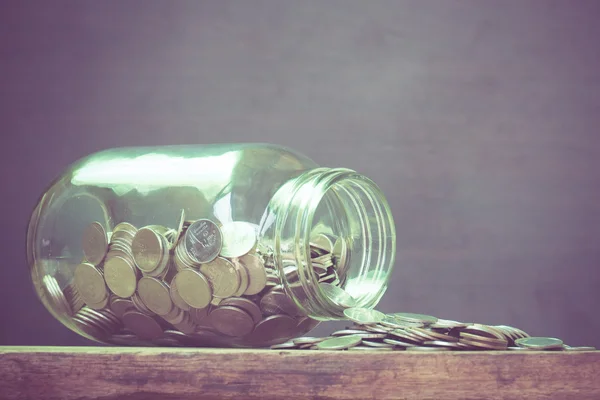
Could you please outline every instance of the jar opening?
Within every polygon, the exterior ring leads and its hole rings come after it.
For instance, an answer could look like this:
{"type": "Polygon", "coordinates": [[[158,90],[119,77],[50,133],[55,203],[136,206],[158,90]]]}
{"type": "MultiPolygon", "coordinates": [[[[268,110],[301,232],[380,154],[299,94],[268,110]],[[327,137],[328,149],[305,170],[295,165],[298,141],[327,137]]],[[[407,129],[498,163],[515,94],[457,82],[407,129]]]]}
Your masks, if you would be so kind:
{"type": "Polygon", "coordinates": [[[289,194],[289,205],[277,224],[281,247],[275,253],[284,254],[278,262],[285,290],[306,313],[317,319],[334,319],[343,317],[343,310],[350,305],[370,308],[375,306],[385,292],[393,265],[395,252],[395,232],[392,214],[382,192],[373,181],[351,170],[319,168],[309,171],[295,180],[289,194]],[[293,254],[293,266],[285,256],[290,249],[293,254]],[[296,267],[297,273],[289,274],[290,267],[296,267]],[[344,300],[348,294],[352,297],[344,300]]]}

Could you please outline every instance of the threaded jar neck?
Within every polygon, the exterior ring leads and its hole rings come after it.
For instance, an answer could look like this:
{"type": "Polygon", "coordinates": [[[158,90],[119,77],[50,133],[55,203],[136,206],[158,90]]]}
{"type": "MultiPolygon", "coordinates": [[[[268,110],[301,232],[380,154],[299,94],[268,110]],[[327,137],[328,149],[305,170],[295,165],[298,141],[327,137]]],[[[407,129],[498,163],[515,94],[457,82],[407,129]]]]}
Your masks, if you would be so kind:
{"type": "MultiPolygon", "coordinates": [[[[286,189],[287,206],[278,211],[275,229],[275,262],[280,272],[285,291],[305,313],[314,318],[324,320],[341,318],[348,303],[331,295],[331,286],[335,286],[334,294],[340,289],[354,298],[352,302],[355,306],[370,308],[375,306],[385,292],[393,266],[395,253],[395,231],[393,219],[389,206],[382,192],[372,180],[349,169],[335,168],[316,168],[305,173],[292,181],[286,189]],[[332,251],[332,265],[327,261],[323,264],[315,252],[315,238],[320,236],[327,244],[323,247],[336,247],[332,251]],[[290,257],[298,270],[292,274],[288,274],[290,257]],[[323,282],[324,276],[329,279],[329,283],[323,282]],[[325,266],[328,272],[323,272],[325,266]]],[[[319,257],[328,259],[327,255],[319,257]]]]}

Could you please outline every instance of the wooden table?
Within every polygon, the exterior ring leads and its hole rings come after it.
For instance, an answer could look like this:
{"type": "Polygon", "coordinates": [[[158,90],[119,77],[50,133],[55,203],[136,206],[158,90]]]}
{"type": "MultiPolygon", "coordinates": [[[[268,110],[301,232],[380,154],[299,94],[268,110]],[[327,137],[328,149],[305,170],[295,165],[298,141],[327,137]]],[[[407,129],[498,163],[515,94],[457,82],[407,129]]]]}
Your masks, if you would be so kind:
{"type": "Polygon", "coordinates": [[[0,347],[0,397],[12,399],[227,399],[311,398],[354,399],[503,399],[524,398],[547,399],[600,399],[600,352],[440,352],[436,353],[392,352],[279,351],[271,350],[131,348],[101,347],[0,347]]]}

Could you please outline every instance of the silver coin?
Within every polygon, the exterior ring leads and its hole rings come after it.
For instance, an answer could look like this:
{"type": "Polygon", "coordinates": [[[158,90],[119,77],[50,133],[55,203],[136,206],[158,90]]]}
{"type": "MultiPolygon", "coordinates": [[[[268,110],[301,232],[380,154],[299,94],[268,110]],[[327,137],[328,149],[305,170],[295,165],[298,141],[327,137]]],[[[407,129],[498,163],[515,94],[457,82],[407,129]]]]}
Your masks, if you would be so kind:
{"type": "Polygon", "coordinates": [[[554,338],[542,337],[528,337],[515,340],[515,344],[520,347],[525,347],[534,349],[545,350],[554,349],[563,347],[563,341],[559,339],[554,338]]]}
{"type": "Polygon", "coordinates": [[[255,246],[257,238],[256,227],[252,224],[241,221],[235,221],[224,224],[221,229],[223,240],[222,248],[220,254],[224,257],[231,258],[240,257],[246,254],[255,246]]]}
{"type": "Polygon", "coordinates": [[[344,315],[350,320],[358,324],[363,325],[369,325],[378,323],[382,321],[386,316],[385,314],[379,311],[365,308],[352,307],[344,310],[344,315]]]}
{"type": "Polygon", "coordinates": [[[215,259],[221,251],[223,243],[223,237],[220,229],[213,221],[206,219],[201,219],[194,222],[187,228],[184,239],[185,249],[188,255],[195,261],[199,263],[207,263],[215,259]]]}
{"type": "Polygon", "coordinates": [[[322,341],[316,344],[317,349],[322,350],[341,350],[350,348],[361,344],[362,340],[359,336],[353,335],[349,335],[347,336],[333,337],[322,341]]]}

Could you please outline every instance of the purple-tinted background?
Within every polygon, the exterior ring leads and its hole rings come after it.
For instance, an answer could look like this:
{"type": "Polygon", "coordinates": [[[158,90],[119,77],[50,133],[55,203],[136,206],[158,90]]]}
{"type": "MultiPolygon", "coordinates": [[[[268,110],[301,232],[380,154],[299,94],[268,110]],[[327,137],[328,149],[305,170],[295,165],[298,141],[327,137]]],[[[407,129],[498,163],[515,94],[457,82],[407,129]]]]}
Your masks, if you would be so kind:
{"type": "Polygon", "coordinates": [[[390,288],[379,307],[384,311],[414,311],[453,319],[519,326],[532,334],[562,337],[571,345],[599,345],[600,255],[600,23],[600,1],[344,1],[45,1],[3,0],[0,4],[0,121],[1,231],[0,344],[83,344],[88,343],[57,323],[41,305],[31,289],[25,258],[25,232],[28,216],[47,184],[71,162],[94,151],[115,146],[255,141],[280,143],[297,149],[324,165],[350,167],[374,179],[388,196],[398,229],[398,260],[390,288]]]}

